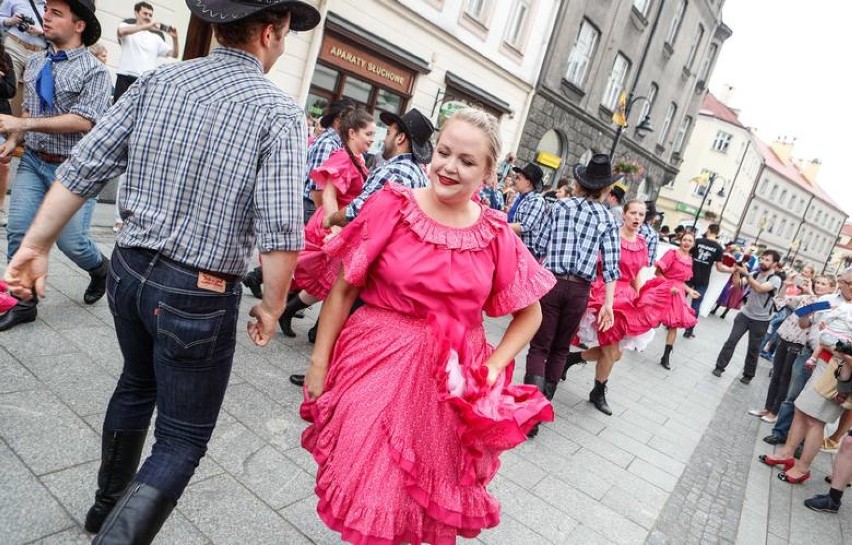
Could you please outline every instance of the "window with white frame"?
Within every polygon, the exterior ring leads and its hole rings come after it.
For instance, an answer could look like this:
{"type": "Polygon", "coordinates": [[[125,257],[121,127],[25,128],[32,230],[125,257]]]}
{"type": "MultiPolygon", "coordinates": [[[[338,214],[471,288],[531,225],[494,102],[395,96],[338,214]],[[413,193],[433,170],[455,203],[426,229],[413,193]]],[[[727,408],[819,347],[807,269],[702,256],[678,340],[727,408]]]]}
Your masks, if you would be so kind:
{"type": "Polygon", "coordinates": [[[488,5],[491,0],[467,0],[464,10],[467,15],[479,22],[484,24],[488,14],[488,5]]]}
{"type": "Polygon", "coordinates": [[[777,184],[773,184],[773,186],[769,196],[769,200],[774,201],[777,195],[779,189],[777,184]]]}
{"type": "Polygon", "coordinates": [[[774,233],[774,229],[776,224],[777,218],[777,214],[773,214],[771,218],[768,222],[767,225],[767,229],[769,233],[774,233]]]}
{"type": "Polygon", "coordinates": [[[787,238],[791,238],[793,234],[793,222],[791,222],[788,226],[786,236],[787,238]]]}
{"type": "Polygon", "coordinates": [[[613,66],[602,101],[603,105],[610,110],[614,111],[617,105],[619,97],[624,88],[630,66],[630,61],[623,54],[618,53],[614,62],[613,66]]]}
{"type": "Polygon", "coordinates": [[[588,20],[584,19],[581,24],[579,32],[576,41],[569,57],[566,79],[580,88],[585,82],[586,76],[599,39],[600,33],[588,20]]]}
{"type": "Polygon", "coordinates": [[[761,195],[765,194],[768,188],[769,180],[765,178],[762,182],[758,193],[761,195]]]}
{"type": "Polygon", "coordinates": [[[720,130],[717,134],[712,145],[712,149],[719,152],[723,153],[727,153],[728,149],[733,137],[733,135],[720,130]]]}
{"type": "Polygon", "coordinates": [[[679,0],[674,16],[670,24],[666,39],[666,43],[673,46],[677,37],[687,6],[687,0],[679,0]]]}
{"type": "Polygon", "coordinates": [[[783,189],[779,197],[779,202],[783,202],[786,198],[788,193],[787,189],[783,189]]]}
{"type": "Polygon", "coordinates": [[[701,45],[705,31],[704,26],[699,24],[694,40],[690,48],[686,63],[686,68],[691,71],[693,67],[697,53],[701,45]]]}
{"type": "Polygon", "coordinates": [[[788,205],[787,205],[789,210],[793,210],[796,200],[796,195],[791,193],[790,197],[788,205]]]}
{"type": "Polygon", "coordinates": [[[749,209],[746,219],[746,223],[749,225],[753,225],[755,221],[755,218],[757,214],[757,207],[755,206],[749,209]]]}
{"type": "Polygon", "coordinates": [[[718,52],[718,44],[714,43],[709,46],[709,47],[698,73],[698,80],[706,82],[709,76],[710,70],[715,60],[715,58],[718,52]]]}
{"type": "Polygon", "coordinates": [[[636,9],[643,17],[647,17],[648,10],[651,4],[651,0],[633,0],[633,5],[636,9]]]}
{"type": "Polygon", "coordinates": [[[516,49],[520,50],[523,46],[526,38],[528,23],[530,16],[531,0],[517,0],[506,30],[505,42],[516,49]]]}
{"type": "Polygon", "coordinates": [[[799,201],[797,208],[797,212],[802,212],[802,211],[805,206],[805,202],[804,198],[800,198],[799,201]]]}
{"type": "Polygon", "coordinates": [[[658,94],[659,88],[656,83],[651,82],[650,86],[646,96],[647,100],[643,101],[643,105],[639,119],[639,124],[649,115],[658,94]]]}
{"type": "Polygon", "coordinates": [[[692,117],[688,116],[685,116],[682,121],[675,136],[673,147],[673,152],[678,153],[682,151],[686,136],[691,126],[692,121],[692,117]]]}
{"type": "Polygon", "coordinates": [[[676,114],[677,108],[676,103],[671,103],[668,107],[664,121],[659,131],[657,143],[662,146],[664,146],[667,139],[670,128],[676,114]]]}

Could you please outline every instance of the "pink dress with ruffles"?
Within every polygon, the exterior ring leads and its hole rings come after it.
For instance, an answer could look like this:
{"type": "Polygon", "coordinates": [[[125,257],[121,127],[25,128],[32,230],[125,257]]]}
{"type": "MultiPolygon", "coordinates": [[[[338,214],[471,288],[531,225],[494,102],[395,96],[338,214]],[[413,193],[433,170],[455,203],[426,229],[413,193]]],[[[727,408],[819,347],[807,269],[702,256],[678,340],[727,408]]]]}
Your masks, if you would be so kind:
{"type": "Polygon", "coordinates": [[[320,518],[346,541],[360,545],[455,544],[458,536],[470,538],[499,522],[499,502],[485,490],[499,467],[498,454],[521,443],[534,424],[553,419],[552,407],[534,386],[511,384],[511,367],[493,387],[487,387],[485,361],[492,352],[483,328],[483,311],[490,316],[504,316],[538,301],[556,282],[535,260],[506,223],[505,214],[482,207],[480,219],[469,228],[454,228],[435,222],[420,209],[411,190],[390,182],[367,202],[357,218],[323,248],[331,257],[342,260],[345,279],[358,288],[365,305],[348,318],[337,340],[322,396],[302,404],[301,416],[312,424],[303,432],[302,443],[318,463],[316,488],[320,518]]]}
{"type": "Polygon", "coordinates": [[[645,283],[640,291],[636,306],[642,311],[639,318],[632,325],[632,331],[655,328],[662,324],[668,328],[687,328],[692,327],[698,322],[694,312],[686,299],[684,283],[692,278],[692,257],[680,255],[677,249],[670,249],[655,265],[665,276],[656,276],[645,283]],[[676,293],[671,293],[672,288],[676,288],[676,293]]]}
{"type": "MultiPolygon", "coordinates": [[[[323,241],[330,231],[321,226],[325,215],[324,208],[320,205],[305,226],[305,248],[299,253],[292,290],[303,290],[324,301],[337,278],[340,263],[322,251],[323,241]]],[[[342,209],[355,199],[363,191],[364,179],[344,147],[334,151],[322,165],[311,172],[310,176],[321,191],[330,182],[337,190],[337,208],[342,209]]],[[[363,159],[359,156],[354,156],[363,172],[367,172],[363,159]]]]}

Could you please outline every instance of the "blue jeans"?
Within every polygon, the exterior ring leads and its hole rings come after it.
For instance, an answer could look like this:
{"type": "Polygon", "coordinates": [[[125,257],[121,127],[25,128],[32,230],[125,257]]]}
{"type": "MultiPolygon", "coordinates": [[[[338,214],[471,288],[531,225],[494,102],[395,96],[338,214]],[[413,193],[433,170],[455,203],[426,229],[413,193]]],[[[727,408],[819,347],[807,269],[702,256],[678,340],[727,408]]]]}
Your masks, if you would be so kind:
{"type": "MultiPolygon", "coordinates": [[[[42,203],[47,192],[55,181],[55,173],[59,165],[43,161],[31,150],[27,149],[22,157],[14,179],[9,208],[7,232],[7,259],[11,260],[42,203]]],[[[81,209],[71,218],[62,231],[57,241],[57,245],[64,254],[83,270],[90,271],[96,269],[102,264],[101,252],[88,234],[96,199],[88,199],[81,209]]]]}
{"type": "Polygon", "coordinates": [[[794,414],[794,402],[804,388],[807,382],[810,377],[810,373],[805,370],[805,361],[812,356],[813,351],[805,345],[801,350],[798,356],[793,363],[788,392],[785,401],[783,401],[777,414],[777,420],[773,429],[773,435],[785,440],[791,426],[794,414]]]}
{"type": "Polygon", "coordinates": [[[160,256],[154,251],[116,247],[113,253],[107,285],[107,296],[124,362],[123,370],[108,406],[104,424],[104,434],[114,430],[144,429],[148,427],[155,405],[157,410],[152,453],[139,470],[135,480],[163,491],[177,501],[205,453],[222,404],[233,361],[241,288],[239,281],[227,282],[223,294],[197,288],[198,272],[160,256]]]}
{"type": "MultiPolygon", "coordinates": [[[[704,285],[691,284],[692,288],[696,290],[700,295],[698,298],[693,298],[691,303],[691,307],[695,314],[696,318],[698,318],[701,304],[708,288],[708,285],[704,284],[704,285]]],[[[685,329],[685,333],[692,333],[694,329],[694,325],[693,327],[685,329]]]]}

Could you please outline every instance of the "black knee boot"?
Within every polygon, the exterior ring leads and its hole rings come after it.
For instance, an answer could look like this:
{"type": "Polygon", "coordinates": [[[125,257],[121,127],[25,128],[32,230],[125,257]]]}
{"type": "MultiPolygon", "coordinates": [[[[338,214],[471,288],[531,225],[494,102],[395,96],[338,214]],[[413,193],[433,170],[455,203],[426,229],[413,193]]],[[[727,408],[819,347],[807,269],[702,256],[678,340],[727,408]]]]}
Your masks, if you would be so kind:
{"type": "Polygon", "coordinates": [[[311,344],[315,344],[318,332],[318,319],[313,326],[309,329],[308,334],[308,339],[311,344]]]}
{"type": "Polygon", "coordinates": [[[262,288],[263,279],[261,267],[257,267],[245,276],[242,281],[243,285],[249,289],[255,298],[262,299],[263,295],[262,288]]]}
{"type": "Polygon", "coordinates": [[[725,309],[720,316],[721,319],[725,319],[727,314],[730,309],[731,308],[726,307],[725,309]]]}
{"type": "Polygon", "coordinates": [[[145,484],[133,482],[124,493],[104,523],[100,532],[93,541],[91,545],[149,545],[154,539],[176,504],[172,498],[160,490],[145,484]]]}
{"type": "Polygon", "coordinates": [[[87,271],[90,275],[90,282],[84,294],[84,302],[89,305],[93,304],[103,297],[106,291],[106,285],[109,268],[109,259],[101,254],[102,263],[94,269],[87,271]]]}
{"type": "Polygon", "coordinates": [[[561,376],[561,380],[563,381],[567,380],[567,373],[569,368],[573,366],[581,363],[585,363],[585,361],[582,357],[582,352],[570,352],[566,359],[565,365],[561,376]]]}
{"type": "MultiPolygon", "coordinates": [[[[530,384],[534,385],[547,397],[547,383],[544,377],[527,374],[524,378],[524,384],[530,384]]],[[[527,438],[533,438],[537,436],[539,429],[539,424],[536,424],[527,434],[527,438]]]]}
{"type": "Polygon", "coordinates": [[[292,319],[297,311],[308,307],[311,305],[305,303],[297,296],[289,300],[284,311],[279,319],[279,325],[284,335],[288,337],[295,337],[296,335],[291,326],[292,319]]]}
{"type": "Polygon", "coordinates": [[[97,533],[120,497],[136,474],[148,429],[141,430],[122,430],[104,431],[102,439],[102,457],[101,464],[98,474],[98,487],[94,503],[87,513],[84,526],[87,531],[97,533]]]}
{"type": "Polygon", "coordinates": [[[607,380],[602,382],[595,380],[595,385],[592,391],[590,392],[589,401],[592,402],[597,409],[607,415],[612,415],[612,412],[605,398],[607,380]]]}
{"type": "Polygon", "coordinates": [[[671,369],[670,365],[669,360],[670,355],[673,349],[673,345],[667,344],[664,349],[664,353],[660,361],[661,366],[667,369],[671,369]]]}
{"type": "Polygon", "coordinates": [[[544,393],[545,397],[550,401],[552,401],[558,386],[558,382],[549,382],[548,380],[545,384],[545,388],[544,393]]]}

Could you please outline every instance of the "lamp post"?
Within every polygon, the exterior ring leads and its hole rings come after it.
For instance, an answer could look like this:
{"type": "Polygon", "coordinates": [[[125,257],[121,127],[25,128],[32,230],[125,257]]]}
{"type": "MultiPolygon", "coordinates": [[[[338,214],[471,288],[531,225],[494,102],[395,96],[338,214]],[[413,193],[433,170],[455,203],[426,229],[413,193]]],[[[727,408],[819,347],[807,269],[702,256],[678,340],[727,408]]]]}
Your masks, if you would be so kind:
{"type": "MultiPolygon", "coordinates": [[[[711,173],[708,179],[708,184],[703,196],[702,200],[696,213],[692,226],[692,231],[695,232],[698,221],[702,210],[705,204],[707,197],[712,190],[713,185],[716,179],[721,177],[715,173],[711,173]]],[[[719,195],[720,197],[724,197],[724,187],[720,190],[719,195]]]]}
{"type": "MultiPolygon", "coordinates": [[[[629,120],[629,116],[633,106],[641,100],[650,101],[647,97],[641,96],[634,97],[632,91],[627,98],[624,113],[624,121],[629,120]]],[[[650,118],[650,111],[636,128],[637,133],[643,136],[649,132],[653,131],[650,118]]],[[[610,152],[610,159],[614,160],[616,150],[624,129],[628,125],[623,125],[619,124],[614,137],[610,152]]]]}
{"type": "Polygon", "coordinates": [[[759,229],[753,245],[756,249],[758,246],[758,242],[760,238],[761,235],[765,229],[767,221],[766,216],[762,216],[760,221],[759,224],[759,229]]]}

